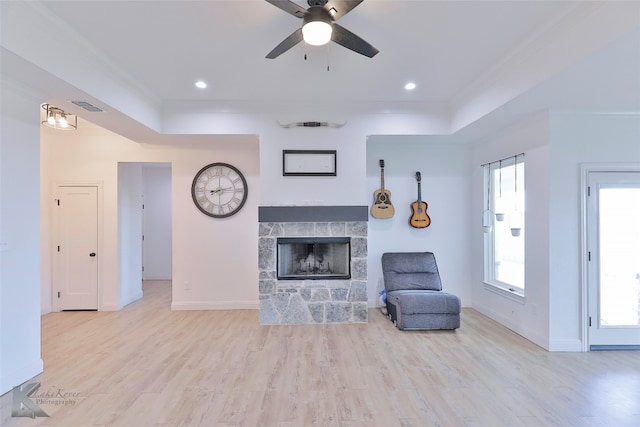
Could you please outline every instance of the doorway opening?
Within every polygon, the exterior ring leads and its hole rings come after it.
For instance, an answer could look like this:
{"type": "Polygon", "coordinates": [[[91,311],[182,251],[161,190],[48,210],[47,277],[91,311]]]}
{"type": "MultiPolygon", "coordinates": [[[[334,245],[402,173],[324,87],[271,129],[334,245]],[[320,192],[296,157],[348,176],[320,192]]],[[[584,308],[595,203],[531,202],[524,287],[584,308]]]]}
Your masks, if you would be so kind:
{"type": "Polygon", "coordinates": [[[142,218],[143,222],[142,231],[142,279],[144,292],[151,292],[155,289],[171,288],[172,280],[172,171],[170,163],[142,163],[142,218]]]}
{"type": "Polygon", "coordinates": [[[143,183],[143,255],[142,259],[143,281],[172,281],[172,203],[171,190],[172,172],[170,163],[148,163],[143,165],[142,171],[143,183]]]}
{"type": "Polygon", "coordinates": [[[172,172],[170,163],[142,162],[118,162],[118,230],[119,305],[122,307],[143,297],[144,290],[158,283],[170,286],[172,275],[172,172]]]}

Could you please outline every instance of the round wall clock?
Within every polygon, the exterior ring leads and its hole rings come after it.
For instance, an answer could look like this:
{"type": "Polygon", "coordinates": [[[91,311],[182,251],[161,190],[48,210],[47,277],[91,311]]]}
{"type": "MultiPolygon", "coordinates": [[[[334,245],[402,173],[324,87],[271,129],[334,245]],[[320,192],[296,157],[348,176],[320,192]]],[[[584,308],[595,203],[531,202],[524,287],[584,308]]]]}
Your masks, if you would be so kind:
{"type": "Polygon", "coordinates": [[[195,204],[200,211],[209,216],[217,218],[224,218],[235,214],[243,207],[248,195],[248,188],[246,180],[242,173],[235,167],[229,164],[220,162],[210,164],[204,167],[195,175],[191,189],[192,197],[195,204]]]}

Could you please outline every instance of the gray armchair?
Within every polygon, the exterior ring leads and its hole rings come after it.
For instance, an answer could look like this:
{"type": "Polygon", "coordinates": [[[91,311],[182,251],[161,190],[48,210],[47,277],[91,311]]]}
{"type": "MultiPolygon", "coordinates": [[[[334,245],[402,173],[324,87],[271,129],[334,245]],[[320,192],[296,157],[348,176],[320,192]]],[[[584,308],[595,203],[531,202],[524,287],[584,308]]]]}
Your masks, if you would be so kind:
{"type": "Polygon", "coordinates": [[[382,266],[388,316],[400,330],[411,329],[456,329],[460,327],[460,318],[461,306],[459,298],[455,295],[443,292],[435,257],[431,252],[402,252],[398,253],[383,253],[382,258],[382,266]]]}

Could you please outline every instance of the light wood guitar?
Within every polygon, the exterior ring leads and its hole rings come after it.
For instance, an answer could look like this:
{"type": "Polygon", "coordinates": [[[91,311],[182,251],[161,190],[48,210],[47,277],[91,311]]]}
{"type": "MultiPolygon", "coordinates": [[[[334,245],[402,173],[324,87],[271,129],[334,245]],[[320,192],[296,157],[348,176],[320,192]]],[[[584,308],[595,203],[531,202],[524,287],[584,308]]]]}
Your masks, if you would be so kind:
{"type": "Polygon", "coordinates": [[[380,160],[379,163],[381,170],[381,188],[374,192],[374,200],[371,209],[371,215],[376,218],[383,219],[387,219],[393,217],[395,209],[391,201],[391,192],[384,187],[384,160],[380,160]]]}
{"type": "Polygon", "coordinates": [[[431,219],[427,213],[428,204],[422,200],[421,195],[421,173],[416,171],[416,176],[418,191],[418,196],[417,200],[411,204],[412,212],[409,222],[412,227],[417,228],[424,228],[428,227],[431,223],[431,219]]]}

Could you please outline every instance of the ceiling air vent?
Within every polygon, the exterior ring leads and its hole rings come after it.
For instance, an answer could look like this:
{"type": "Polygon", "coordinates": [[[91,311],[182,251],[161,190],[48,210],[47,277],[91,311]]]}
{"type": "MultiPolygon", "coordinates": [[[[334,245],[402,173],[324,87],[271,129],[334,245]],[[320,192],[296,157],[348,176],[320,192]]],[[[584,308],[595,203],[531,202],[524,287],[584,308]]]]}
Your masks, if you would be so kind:
{"type": "Polygon", "coordinates": [[[88,111],[93,112],[103,112],[104,110],[89,103],[85,101],[70,101],[74,104],[88,111]]]}

